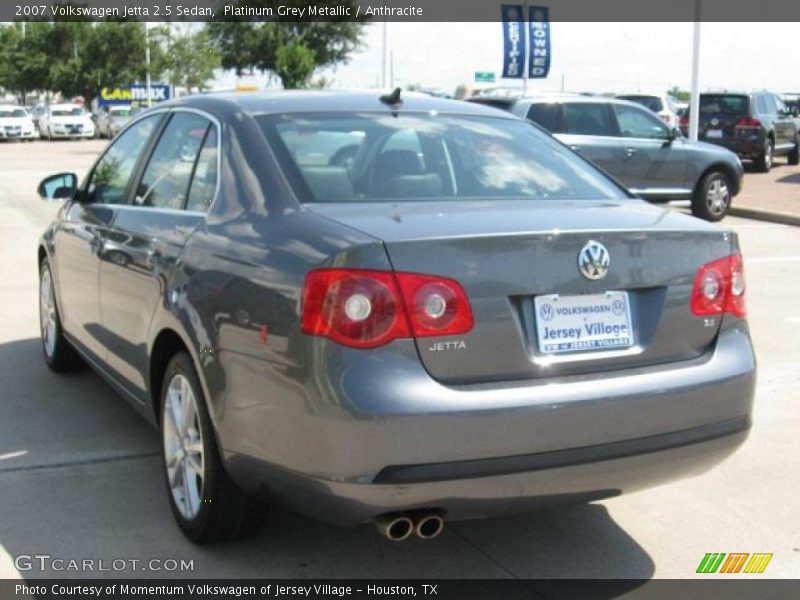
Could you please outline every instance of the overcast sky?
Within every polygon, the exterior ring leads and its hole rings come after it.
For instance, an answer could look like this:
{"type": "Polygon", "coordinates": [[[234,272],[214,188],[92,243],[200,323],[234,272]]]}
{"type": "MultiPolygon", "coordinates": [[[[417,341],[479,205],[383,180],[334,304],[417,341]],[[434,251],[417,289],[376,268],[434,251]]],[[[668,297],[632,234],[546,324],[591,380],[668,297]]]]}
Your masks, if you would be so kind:
{"type": "MultiPolygon", "coordinates": [[[[692,23],[557,23],[552,24],[553,55],[550,76],[545,80],[530,83],[529,90],[560,91],[563,74],[567,91],[650,91],[665,90],[673,85],[689,88],[691,72],[692,23]]],[[[779,92],[800,91],[800,53],[798,49],[798,23],[702,23],[701,89],[735,89],[768,88],[779,92]]],[[[414,83],[451,90],[460,83],[472,82],[475,70],[500,72],[502,67],[502,27],[500,23],[395,23],[388,23],[389,48],[393,51],[395,84],[402,85],[414,83]]],[[[364,50],[352,56],[350,63],[321,73],[334,80],[334,87],[355,87],[376,86],[380,82],[382,23],[372,23],[367,27],[364,50]]],[[[515,85],[515,80],[497,79],[499,85],[515,85]]],[[[229,76],[219,83],[231,85],[233,77],[229,76]]]]}

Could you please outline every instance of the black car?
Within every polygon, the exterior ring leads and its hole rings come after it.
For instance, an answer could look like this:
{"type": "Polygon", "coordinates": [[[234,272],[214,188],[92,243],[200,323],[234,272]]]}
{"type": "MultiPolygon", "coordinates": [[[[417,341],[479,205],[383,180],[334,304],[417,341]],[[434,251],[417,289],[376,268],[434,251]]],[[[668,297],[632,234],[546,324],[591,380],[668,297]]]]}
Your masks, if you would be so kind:
{"type": "Polygon", "coordinates": [[[677,128],[668,126],[656,114],[636,103],[619,99],[589,95],[553,94],[518,98],[482,97],[469,100],[504,109],[533,122],[550,132],[559,140],[608,173],[637,195],[652,202],[691,200],[693,215],[711,221],[718,221],[726,215],[732,199],[740,191],[743,172],[741,162],[733,152],[708,144],[688,142],[677,128]]]}
{"type": "MultiPolygon", "coordinates": [[[[790,166],[800,163],[800,122],[797,118],[797,109],[789,109],[779,95],[766,91],[747,93],[705,93],[700,95],[698,130],[698,139],[728,148],[743,159],[752,160],[759,171],[767,172],[771,169],[775,155],[787,155],[790,166]]],[[[681,118],[681,129],[688,130],[689,112],[681,118]]]]}

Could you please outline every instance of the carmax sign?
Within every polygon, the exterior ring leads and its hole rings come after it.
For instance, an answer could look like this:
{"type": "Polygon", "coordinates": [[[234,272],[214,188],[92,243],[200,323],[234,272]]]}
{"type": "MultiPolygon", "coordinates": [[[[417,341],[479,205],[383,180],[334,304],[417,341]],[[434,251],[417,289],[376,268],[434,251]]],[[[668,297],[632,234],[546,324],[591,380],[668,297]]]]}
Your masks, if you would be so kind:
{"type": "MultiPolygon", "coordinates": [[[[125,104],[138,105],[143,105],[147,104],[147,87],[144,85],[134,85],[102,88],[98,101],[99,105],[125,104]]],[[[171,86],[162,84],[154,84],[150,86],[150,98],[153,103],[161,102],[171,98],[171,86]]]]}

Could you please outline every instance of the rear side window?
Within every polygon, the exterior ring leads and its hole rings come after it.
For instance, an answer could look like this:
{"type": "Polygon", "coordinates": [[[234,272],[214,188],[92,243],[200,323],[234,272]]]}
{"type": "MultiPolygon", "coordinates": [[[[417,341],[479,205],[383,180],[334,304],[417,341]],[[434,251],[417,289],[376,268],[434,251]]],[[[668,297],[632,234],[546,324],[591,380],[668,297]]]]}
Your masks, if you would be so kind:
{"type": "Polygon", "coordinates": [[[160,119],[160,115],[152,115],[143,118],[117,137],[94,168],[87,187],[87,197],[89,203],[120,204],[127,202],[126,194],[132,174],[141,154],[160,119]]]}
{"type": "Polygon", "coordinates": [[[564,103],[563,108],[563,133],[598,136],[615,136],[616,132],[612,123],[612,118],[607,105],[599,103],[564,103]]]}
{"type": "Polygon", "coordinates": [[[136,191],[135,205],[171,209],[183,209],[185,204],[193,171],[207,132],[211,124],[207,119],[194,113],[176,112],[164,130],[152,154],[136,191]]]}
{"type": "Polygon", "coordinates": [[[554,133],[558,131],[558,123],[559,105],[555,103],[542,103],[540,104],[533,104],[530,108],[527,114],[527,118],[549,131],[554,133]]]}
{"type": "Polygon", "coordinates": [[[700,98],[700,109],[699,111],[701,116],[745,116],[749,114],[749,100],[747,96],[741,95],[719,94],[703,94],[700,98]]]}
{"type": "Polygon", "coordinates": [[[207,131],[204,143],[200,151],[194,171],[187,201],[186,210],[207,212],[213,202],[217,187],[218,167],[218,150],[217,127],[212,124],[207,131]]]}
{"type": "Polygon", "coordinates": [[[662,100],[658,96],[640,95],[624,95],[622,96],[618,96],[618,98],[634,102],[641,105],[654,112],[657,113],[665,109],[662,100]]]}

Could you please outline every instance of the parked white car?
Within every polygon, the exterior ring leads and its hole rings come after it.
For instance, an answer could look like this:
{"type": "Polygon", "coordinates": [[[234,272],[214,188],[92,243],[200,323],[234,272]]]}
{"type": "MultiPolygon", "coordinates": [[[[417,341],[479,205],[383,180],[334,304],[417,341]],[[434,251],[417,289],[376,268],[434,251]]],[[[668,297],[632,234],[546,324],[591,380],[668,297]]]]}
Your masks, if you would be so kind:
{"type": "Polygon", "coordinates": [[[95,134],[95,126],[89,114],[80,106],[76,104],[54,104],[46,107],[39,121],[39,128],[41,136],[48,139],[61,138],[93,138],[95,134]]]}
{"type": "Polygon", "coordinates": [[[25,109],[19,106],[12,105],[0,104],[0,139],[4,140],[21,139],[32,141],[37,136],[35,128],[31,117],[25,109]]]}
{"type": "Polygon", "coordinates": [[[646,107],[659,116],[668,127],[674,128],[679,126],[678,112],[677,107],[678,101],[670,95],[665,93],[657,94],[634,93],[630,94],[620,94],[615,97],[634,102],[646,107]]]}

